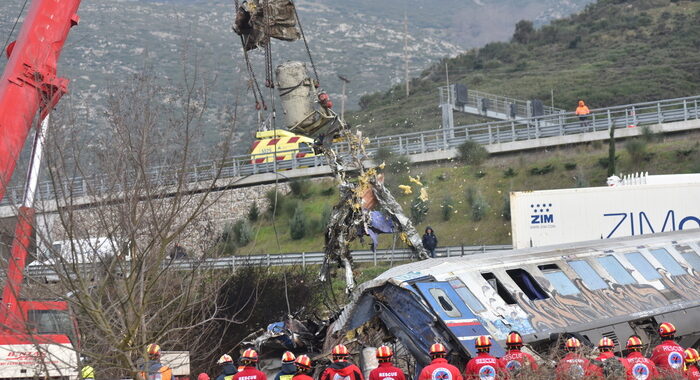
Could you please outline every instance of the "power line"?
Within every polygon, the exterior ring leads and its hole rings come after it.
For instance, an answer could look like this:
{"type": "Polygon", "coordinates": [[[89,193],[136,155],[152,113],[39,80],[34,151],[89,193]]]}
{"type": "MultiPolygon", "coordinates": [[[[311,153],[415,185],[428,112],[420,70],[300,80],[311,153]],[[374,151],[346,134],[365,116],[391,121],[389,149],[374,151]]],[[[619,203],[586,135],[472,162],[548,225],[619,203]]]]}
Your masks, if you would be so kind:
{"type": "Polygon", "coordinates": [[[5,51],[7,47],[13,33],[25,8],[28,1],[29,0],[25,0],[15,21],[13,25],[9,34],[8,35],[3,47],[2,51],[5,51]]]}

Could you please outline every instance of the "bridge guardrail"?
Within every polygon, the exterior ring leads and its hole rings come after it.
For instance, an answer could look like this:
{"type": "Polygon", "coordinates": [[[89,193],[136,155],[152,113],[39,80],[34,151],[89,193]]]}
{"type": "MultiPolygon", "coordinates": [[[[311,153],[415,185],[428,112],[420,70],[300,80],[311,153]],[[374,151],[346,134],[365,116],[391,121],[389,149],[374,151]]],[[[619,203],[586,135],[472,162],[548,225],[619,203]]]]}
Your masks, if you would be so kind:
{"type": "MultiPolygon", "coordinates": [[[[457,147],[469,139],[481,144],[490,145],[607,130],[614,128],[638,127],[668,122],[686,121],[692,119],[700,119],[700,96],[689,97],[617,106],[592,110],[587,122],[581,122],[573,112],[532,118],[458,126],[454,128],[454,137],[449,137],[445,129],[439,129],[387,136],[382,136],[372,139],[366,148],[370,156],[381,148],[389,149],[395,153],[408,155],[446,150],[457,147]]],[[[214,178],[217,171],[221,169],[220,178],[234,178],[289,169],[326,166],[325,156],[315,156],[298,158],[294,154],[292,159],[256,164],[254,155],[232,156],[221,163],[212,161],[204,162],[193,167],[186,175],[186,182],[194,183],[214,178]]],[[[77,177],[62,183],[57,190],[51,181],[41,181],[37,190],[37,197],[44,200],[55,199],[57,191],[62,196],[77,197],[102,194],[106,192],[122,192],[121,187],[106,183],[105,177],[95,176],[90,178],[77,177]]],[[[168,167],[157,167],[146,174],[152,183],[165,185],[177,183],[178,172],[168,167]]],[[[0,205],[20,204],[22,199],[23,186],[9,187],[0,205]]],[[[338,146],[341,155],[348,150],[341,142],[338,146]]]]}
{"type": "MultiPolygon", "coordinates": [[[[307,253],[295,253],[237,256],[199,260],[195,259],[184,259],[168,260],[162,264],[164,269],[189,271],[195,269],[218,270],[234,270],[239,267],[262,266],[270,266],[319,265],[323,263],[324,257],[324,252],[311,252],[307,253]]],[[[374,252],[366,250],[352,252],[354,262],[370,263],[411,261],[414,257],[409,249],[385,249],[374,252]]],[[[436,249],[436,257],[455,257],[490,251],[510,250],[513,246],[507,245],[486,245],[482,246],[462,246],[440,247],[436,249]]],[[[49,265],[28,265],[25,274],[32,277],[45,277],[56,276],[55,268],[49,265]]],[[[93,263],[76,264],[75,270],[84,273],[91,271],[100,272],[93,263]]]]}

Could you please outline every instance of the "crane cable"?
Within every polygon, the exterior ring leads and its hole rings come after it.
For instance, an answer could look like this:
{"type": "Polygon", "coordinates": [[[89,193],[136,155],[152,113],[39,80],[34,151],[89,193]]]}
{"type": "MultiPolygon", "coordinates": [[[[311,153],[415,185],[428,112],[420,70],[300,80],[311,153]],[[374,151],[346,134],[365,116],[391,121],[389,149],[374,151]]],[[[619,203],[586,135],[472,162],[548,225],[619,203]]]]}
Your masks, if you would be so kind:
{"type": "Polygon", "coordinates": [[[25,0],[15,21],[13,25],[9,34],[8,35],[3,47],[2,51],[6,51],[6,49],[13,33],[26,6],[29,0],[25,0]]]}
{"type": "Polygon", "coordinates": [[[306,52],[313,70],[315,78],[317,83],[320,83],[320,81],[318,73],[312,57],[312,56],[303,28],[300,18],[299,18],[296,6],[293,0],[289,0],[292,5],[297,23],[299,26],[300,32],[305,46],[306,52]]]}

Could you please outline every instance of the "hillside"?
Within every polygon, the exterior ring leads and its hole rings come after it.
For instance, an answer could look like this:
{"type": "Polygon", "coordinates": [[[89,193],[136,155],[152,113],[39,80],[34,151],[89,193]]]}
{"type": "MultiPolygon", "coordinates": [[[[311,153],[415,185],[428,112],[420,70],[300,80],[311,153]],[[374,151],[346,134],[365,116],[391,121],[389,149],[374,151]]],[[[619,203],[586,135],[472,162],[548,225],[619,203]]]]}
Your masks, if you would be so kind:
{"type": "MultiPolygon", "coordinates": [[[[411,166],[407,172],[386,174],[389,188],[410,216],[410,203],[415,195],[403,195],[396,185],[409,183],[407,176],[418,176],[427,187],[430,198],[428,204],[429,210],[425,220],[418,224],[421,231],[428,225],[434,228],[442,245],[510,244],[510,221],[503,215],[509,213],[506,201],[509,191],[566,188],[581,186],[605,186],[606,168],[600,161],[607,157],[607,144],[593,143],[537,152],[529,152],[492,157],[479,167],[467,166],[457,161],[420,166],[411,166]],[[470,192],[472,199],[481,198],[485,206],[482,220],[474,221],[474,207],[469,205],[470,192]],[[449,208],[449,220],[445,220],[444,206],[449,208]]],[[[250,223],[251,242],[235,250],[239,254],[293,252],[317,252],[323,249],[323,221],[332,206],[338,199],[332,180],[318,183],[302,185],[303,190],[296,196],[292,194],[282,197],[274,224],[269,216],[261,216],[258,222],[250,223]],[[306,236],[298,241],[290,237],[291,217],[298,206],[305,212],[306,236]]],[[[647,171],[651,174],[666,174],[700,172],[700,133],[669,136],[662,139],[652,136],[617,143],[618,160],[617,171],[624,173],[647,171]]],[[[391,248],[391,236],[381,236],[380,248],[391,248]]],[[[363,245],[356,241],[352,249],[368,249],[369,239],[363,245]]]]}
{"type": "MultiPolygon", "coordinates": [[[[389,90],[362,97],[360,103],[362,110],[352,114],[349,121],[364,130],[367,135],[402,133],[418,130],[440,128],[437,87],[446,85],[445,63],[448,67],[450,81],[466,84],[469,88],[522,99],[540,99],[549,104],[551,91],[554,91],[554,106],[573,111],[578,99],[585,99],[592,108],[664,98],[682,97],[700,93],[700,31],[700,1],[666,0],[600,0],[580,13],[539,28],[533,28],[530,22],[519,22],[511,43],[495,42],[434,65],[412,80],[412,93],[408,98],[400,85],[389,90]]],[[[457,123],[465,124],[476,119],[463,116],[457,123]]]]}

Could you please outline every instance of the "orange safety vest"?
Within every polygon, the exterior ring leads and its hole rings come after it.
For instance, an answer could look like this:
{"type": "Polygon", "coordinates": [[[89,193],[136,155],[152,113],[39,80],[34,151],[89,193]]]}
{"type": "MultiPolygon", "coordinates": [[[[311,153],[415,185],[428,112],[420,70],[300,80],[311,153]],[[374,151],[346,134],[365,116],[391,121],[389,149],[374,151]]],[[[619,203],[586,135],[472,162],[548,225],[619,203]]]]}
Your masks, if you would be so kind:
{"type": "Polygon", "coordinates": [[[169,367],[164,365],[165,366],[160,367],[157,372],[154,373],[140,372],[138,377],[142,380],[175,380],[173,376],[172,371],[169,367]]]}

